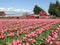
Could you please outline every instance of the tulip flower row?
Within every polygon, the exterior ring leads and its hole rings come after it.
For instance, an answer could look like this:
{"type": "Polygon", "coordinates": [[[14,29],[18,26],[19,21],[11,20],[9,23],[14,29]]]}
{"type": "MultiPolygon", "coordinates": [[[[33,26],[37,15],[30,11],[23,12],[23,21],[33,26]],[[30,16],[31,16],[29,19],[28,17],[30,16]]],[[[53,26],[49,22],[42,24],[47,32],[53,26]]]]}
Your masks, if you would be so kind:
{"type": "MultiPolygon", "coordinates": [[[[30,45],[30,42],[34,43],[36,41],[34,38],[31,38],[31,37],[36,37],[37,38],[38,37],[38,34],[37,34],[38,32],[42,31],[43,32],[44,30],[48,30],[46,28],[45,29],[43,29],[43,27],[48,27],[48,26],[50,27],[51,26],[56,23],[55,22],[52,23],[49,23],[49,25],[41,27],[42,28],[35,31],[27,34],[25,34],[25,36],[23,38],[26,43],[26,40],[28,41],[28,43],[30,45]],[[36,32],[37,32],[37,33],[36,32]],[[27,38],[28,37],[28,38],[27,38]]],[[[21,30],[22,32],[24,32],[24,30],[21,30]]],[[[20,32],[20,34],[23,34],[20,32]]],[[[22,43],[21,45],[25,43],[22,43]]],[[[14,44],[13,42],[12,44],[14,44]]],[[[41,25],[42,26],[42,25],[41,25]]],[[[35,28],[36,28],[36,27],[35,28]]],[[[33,28],[34,29],[34,28],[33,28]]]]}
{"type": "MultiPolygon", "coordinates": [[[[36,40],[34,38],[31,38],[31,37],[38,37],[38,34],[36,32],[39,32],[41,30],[41,31],[44,31],[44,30],[42,30],[42,27],[41,26],[43,25],[40,26],[41,27],[41,29],[38,29],[38,31],[37,30],[33,32],[27,34],[25,34],[25,36],[23,38],[26,43],[26,40],[28,40],[28,42],[31,42],[34,43],[36,40]],[[27,38],[27,37],[29,37],[27,38]]],[[[20,30],[20,34],[22,34],[21,31],[24,32],[24,30],[20,30]]],[[[54,23],[49,24],[50,26],[53,25],[54,23]]],[[[48,26],[46,26],[47,28],[48,26]]],[[[29,30],[29,27],[28,30],[29,30]]],[[[21,45],[23,44],[23,43],[21,45]]],[[[34,28],[34,27],[33,27],[34,28]]],[[[36,27],[35,27],[36,28],[36,27]]],[[[46,30],[46,29],[45,29],[46,30]]]]}
{"type": "MultiPolygon", "coordinates": [[[[59,19],[56,21],[56,19],[53,19],[53,20],[52,19],[29,19],[27,20],[27,19],[24,19],[24,20],[0,20],[0,41],[1,42],[0,45],[3,45],[3,43],[6,43],[6,45],[31,45],[31,43],[36,43],[36,40],[38,36],[41,35],[45,31],[52,27],[53,25],[57,23],[60,22],[60,20],[59,19]],[[2,40],[1,40],[2,39],[2,40]]],[[[55,31],[52,31],[51,35],[54,37],[55,37],[55,40],[57,38],[58,35],[57,34],[55,34],[55,31]],[[53,34],[54,33],[54,34],[53,34]]],[[[58,33],[59,27],[58,26],[56,31],[58,33]]],[[[57,41],[56,43],[58,43],[57,41]]],[[[46,42],[49,43],[49,42],[46,42]]],[[[46,38],[47,39],[47,38],[46,38]]]]}
{"type": "Polygon", "coordinates": [[[57,30],[52,31],[48,37],[47,37],[45,41],[46,41],[46,43],[52,44],[55,45],[59,45],[60,43],[56,42],[55,44],[54,43],[56,40],[58,36],[58,31],[60,31],[60,25],[55,29],[57,30]]]}

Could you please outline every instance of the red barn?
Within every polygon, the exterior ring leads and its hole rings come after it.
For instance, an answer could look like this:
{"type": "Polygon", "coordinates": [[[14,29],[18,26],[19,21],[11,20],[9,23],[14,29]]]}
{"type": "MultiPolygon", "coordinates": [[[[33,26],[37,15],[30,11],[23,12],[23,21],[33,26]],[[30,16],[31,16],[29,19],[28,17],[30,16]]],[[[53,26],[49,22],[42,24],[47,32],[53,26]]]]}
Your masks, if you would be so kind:
{"type": "Polygon", "coordinates": [[[47,13],[43,10],[38,14],[41,16],[47,16],[47,13]]]}
{"type": "Polygon", "coordinates": [[[39,13],[39,18],[48,18],[48,17],[47,13],[43,10],[39,13]]]}
{"type": "Polygon", "coordinates": [[[30,19],[34,19],[36,17],[33,15],[29,15],[28,18],[30,19]]]}
{"type": "Polygon", "coordinates": [[[0,11],[0,16],[5,16],[6,15],[4,11],[0,11]]]}

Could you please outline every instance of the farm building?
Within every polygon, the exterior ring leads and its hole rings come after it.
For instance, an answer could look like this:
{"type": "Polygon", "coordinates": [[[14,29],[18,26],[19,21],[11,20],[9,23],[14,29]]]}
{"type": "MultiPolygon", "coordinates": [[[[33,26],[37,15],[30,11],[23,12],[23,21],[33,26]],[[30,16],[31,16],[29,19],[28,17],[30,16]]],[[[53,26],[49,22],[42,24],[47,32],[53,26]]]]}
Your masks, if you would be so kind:
{"type": "Polygon", "coordinates": [[[47,14],[43,9],[39,14],[39,16],[47,16],[47,14]]]}
{"type": "Polygon", "coordinates": [[[43,18],[44,19],[48,18],[52,18],[54,17],[49,15],[45,12],[47,11],[42,10],[39,14],[39,18],[43,18]]]}
{"type": "Polygon", "coordinates": [[[4,11],[0,11],[0,16],[5,16],[6,15],[4,11]]]}
{"type": "Polygon", "coordinates": [[[43,10],[38,14],[40,15],[31,14],[18,16],[7,16],[6,18],[5,14],[6,15],[4,11],[0,12],[0,18],[9,19],[40,19],[38,18],[43,19],[44,17],[44,19],[48,18],[52,18],[53,17],[49,15],[43,10]]]}

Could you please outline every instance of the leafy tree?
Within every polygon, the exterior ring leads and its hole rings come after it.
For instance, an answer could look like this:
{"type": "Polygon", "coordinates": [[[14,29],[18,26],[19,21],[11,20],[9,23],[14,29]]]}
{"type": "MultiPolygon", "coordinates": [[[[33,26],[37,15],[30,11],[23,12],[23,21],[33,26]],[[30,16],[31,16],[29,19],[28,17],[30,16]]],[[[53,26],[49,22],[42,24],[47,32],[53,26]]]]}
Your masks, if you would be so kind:
{"type": "Polygon", "coordinates": [[[50,3],[50,5],[48,11],[50,15],[54,15],[55,16],[60,17],[60,3],[57,1],[59,0],[57,0],[55,4],[54,3],[50,3]]]}
{"type": "Polygon", "coordinates": [[[58,7],[59,5],[59,4],[58,0],[56,0],[55,6],[58,7]]]}
{"type": "Polygon", "coordinates": [[[42,9],[37,5],[35,5],[34,10],[33,9],[34,14],[38,15],[42,9]]]}
{"type": "Polygon", "coordinates": [[[58,1],[59,0],[57,0],[55,6],[55,11],[57,15],[57,17],[60,17],[60,5],[58,1]]]}
{"type": "Polygon", "coordinates": [[[55,15],[55,11],[54,13],[55,9],[54,7],[55,7],[53,3],[50,3],[49,10],[47,11],[51,14],[49,15],[55,15]]]}

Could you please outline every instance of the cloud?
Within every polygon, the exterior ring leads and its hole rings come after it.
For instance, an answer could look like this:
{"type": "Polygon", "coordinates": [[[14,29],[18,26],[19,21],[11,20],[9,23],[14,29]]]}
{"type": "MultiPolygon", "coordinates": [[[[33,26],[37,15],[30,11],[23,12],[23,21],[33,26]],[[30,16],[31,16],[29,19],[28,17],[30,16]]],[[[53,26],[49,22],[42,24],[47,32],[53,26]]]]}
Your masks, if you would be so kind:
{"type": "Polygon", "coordinates": [[[30,10],[22,9],[17,9],[13,8],[9,7],[11,8],[0,8],[0,11],[5,11],[7,13],[5,14],[14,15],[21,15],[25,13],[32,14],[34,13],[30,10]]]}
{"type": "Polygon", "coordinates": [[[0,8],[0,11],[5,11],[5,8],[0,8]]]}

